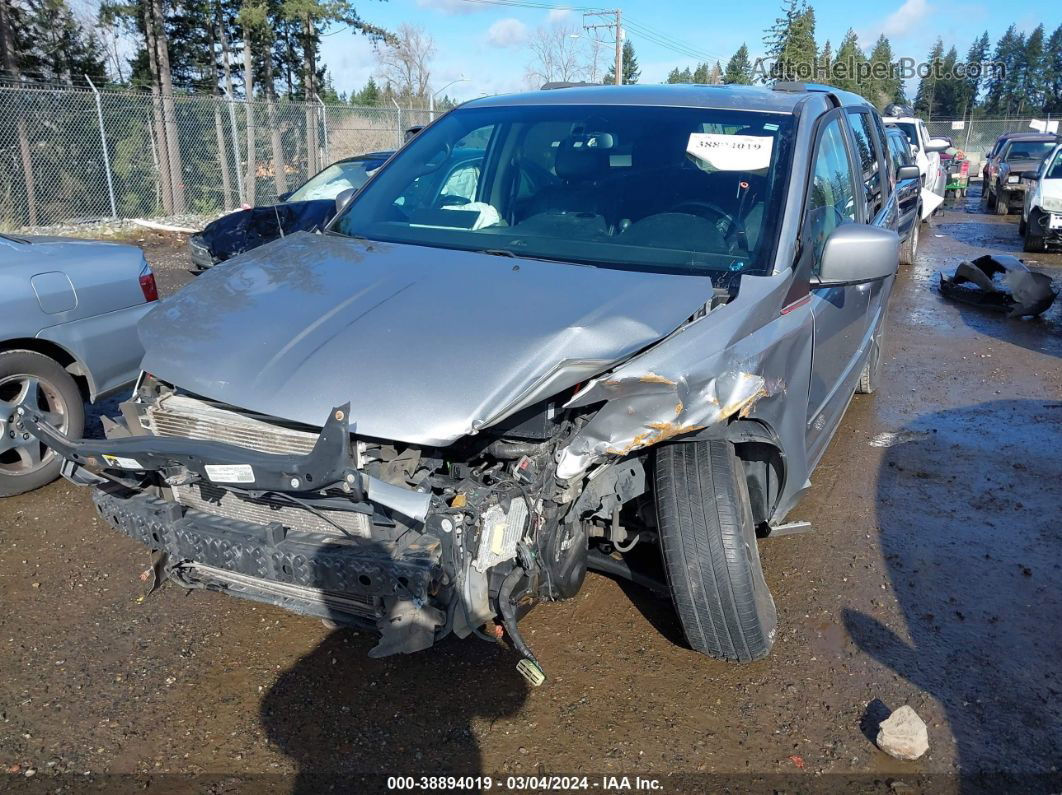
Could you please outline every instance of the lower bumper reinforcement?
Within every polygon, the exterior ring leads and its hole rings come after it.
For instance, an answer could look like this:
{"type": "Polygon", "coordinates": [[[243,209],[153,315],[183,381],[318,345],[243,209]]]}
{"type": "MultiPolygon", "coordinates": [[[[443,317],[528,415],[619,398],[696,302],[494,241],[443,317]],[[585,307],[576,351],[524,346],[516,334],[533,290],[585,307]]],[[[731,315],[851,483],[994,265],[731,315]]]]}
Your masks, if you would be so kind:
{"type": "MultiPolygon", "coordinates": [[[[252,578],[263,582],[256,584],[260,590],[270,591],[269,583],[277,584],[290,600],[298,601],[297,589],[307,589],[371,603],[387,598],[425,602],[439,587],[441,543],[435,536],[423,535],[399,550],[378,541],[289,532],[281,524],[258,525],[187,509],[179,504],[107,484],[93,490],[93,499],[100,514],[111,526],[149,547],[166,553],[172,570],[187,564],[238,575],[231,579],[252,578]]],[[[242,579],[244,587],[254,584],[242,579]]],[[[317,610],[302,610],[314,614],[317,610]]]]}

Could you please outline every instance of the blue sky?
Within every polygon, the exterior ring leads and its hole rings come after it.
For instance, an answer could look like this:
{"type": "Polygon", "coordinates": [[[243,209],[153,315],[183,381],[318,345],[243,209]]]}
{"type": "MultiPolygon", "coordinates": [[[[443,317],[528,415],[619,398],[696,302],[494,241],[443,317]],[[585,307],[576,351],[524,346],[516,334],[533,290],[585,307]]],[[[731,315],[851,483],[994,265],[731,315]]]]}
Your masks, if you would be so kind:
{"type": "MultiPolygon", "coordinates": [[[[469,79],[454,85],[445,92],[460,99],[527,88],[525,70],[530,58],[526,39],[537,27],[555,24],[581,25],[581,11],[542,8],[528,8],[455,0],[358,0],[356,7],[361,18],[392,30],[404,22],[421,26],[433,35],[438,52],[433,64],[433,85],[437,88],[462,76],[469,79]]],[[[895,54],[923,60],[937,35],[943,37],[946,48],[955,43],[962,57],[973,39],[987,28],[993,43],[1011,22],[1027,33],[1043,22],[1049,33],[1062,22],[1062,5],[1052,0],[1030,0],[1017,4],[972,0],[915,0],[886,4],[840,0],[818,0],[812,4],[816,10],[818,43],[830,39],[835,49],[848,28],[853,27],[866,47],[883,32],[890,38],[895,54]]],[[[724,63],[744,41],[753,55],[761,53],[763,32],[779,13],[780,2],[762,2],[682,3],[653,0],[627,0],[619,6],[634,25],[645,25],[708,58],[715,57],[724,63]]],[[[368,40],[339,27],[324,38],[321,54],[340,92],[358,90],[375,70],[374,48],[368,40]]],[[[655,43],[631,29],[627,34],[635,48],[644,82],[660,82],[673,67],[691,66],[698,58],[655,43]]],[[[547,1],[535,5],[555,5],[547,1]]]]}

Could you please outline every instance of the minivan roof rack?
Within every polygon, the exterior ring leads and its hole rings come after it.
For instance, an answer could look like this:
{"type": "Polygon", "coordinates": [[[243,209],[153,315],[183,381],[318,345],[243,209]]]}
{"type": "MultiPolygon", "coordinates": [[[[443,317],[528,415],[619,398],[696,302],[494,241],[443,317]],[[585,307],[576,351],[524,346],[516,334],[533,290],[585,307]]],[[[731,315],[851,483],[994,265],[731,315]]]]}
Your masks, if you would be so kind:
{"type": "Polygon", "coordinates": [[[582,87],[597,86],[602,84],[582,81],[555,81],[551,82],[547,82],[540,87],[540,90],[551,90],[578,87],[582,87]]]}
{"type": "Polygon", "coordinates": [[[772,84],[772,89],[777,91],[796,92],[808,92],[831,93],[840,90],[835,87],[826,84],[809,82],[793,81],[777,81],[772,84]]]}

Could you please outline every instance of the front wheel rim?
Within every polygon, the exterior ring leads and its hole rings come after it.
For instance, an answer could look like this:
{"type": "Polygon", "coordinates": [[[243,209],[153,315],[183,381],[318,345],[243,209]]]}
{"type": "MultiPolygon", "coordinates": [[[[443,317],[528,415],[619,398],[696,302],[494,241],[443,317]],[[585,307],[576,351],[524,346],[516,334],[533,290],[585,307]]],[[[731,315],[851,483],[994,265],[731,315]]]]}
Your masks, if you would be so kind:
{"type": "Polygon", "coordinates": [[[68,430],[70,411],[59,390],[52,384],[38,376],[27,374],[15,374],[0,378],[0,475],[25,476],[40,471],[52,463],[56,454],[31,435],[16,426],[16,407],[25,404],[38,409],[40,418],[64,433],[68,430]]]}

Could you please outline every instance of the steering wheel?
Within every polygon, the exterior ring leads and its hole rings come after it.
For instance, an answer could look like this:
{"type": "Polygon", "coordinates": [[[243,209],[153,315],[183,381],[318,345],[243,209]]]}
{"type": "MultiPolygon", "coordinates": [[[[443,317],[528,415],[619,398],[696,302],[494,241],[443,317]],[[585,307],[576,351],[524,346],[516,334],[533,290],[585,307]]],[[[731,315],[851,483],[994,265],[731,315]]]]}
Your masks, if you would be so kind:
{"type": "Polygon", "coordinates": [[[436,207],[449,207],[469,204],[470,200],[466,197],[449,194],[440,194],[437,198],[435,204],[436,207]]]}
{"type": "Polygon", "coordinates": [[[670,208],[667,212],[692,214],[703,218],[715,224],[721,219],[725,224],[725,228],[720,231],[726,241],[733,247],[735,235],[739,246],[747,253],[748,247],[745,238],[743,224],[713,203],[699,200],[686,200],[670,208]]]}

